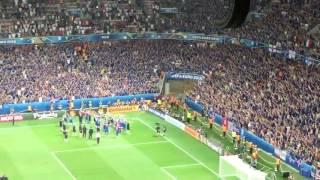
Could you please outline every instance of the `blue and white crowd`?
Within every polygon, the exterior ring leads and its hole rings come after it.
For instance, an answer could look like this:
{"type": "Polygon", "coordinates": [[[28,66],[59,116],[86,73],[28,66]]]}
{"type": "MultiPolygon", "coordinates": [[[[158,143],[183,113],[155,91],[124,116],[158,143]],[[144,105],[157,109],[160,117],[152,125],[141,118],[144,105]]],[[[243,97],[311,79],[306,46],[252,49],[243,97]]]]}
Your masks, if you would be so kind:
{"type": "MultiPolygon", "coordinates": [[[[320,159],[320,67],[316,64],[308,65],[281,57],[262,49],[250,49],[233,45],[217,45],[202,43],[190,43],[163,40],[159,41],[136,41],[104,42],[96,44],[73,44],[13,47],[0,46],[0,104],[36,101],[46,101],[52,99],[67,99],[71,97],[96,97],[155,92],[159,91],[159,82],[164,72],[185,70],[203,73],[206,78],[187,94],[196,101],[202,102],[208,109],[219,113],[267,140],[276,147],[288,150],[310,164],[320,159]]],[[[293,1],[282,1],[272,6],[272,11],[262,10],[267,16],[261,20],[249,22],[239,29],[215,32],[210,22],[204,22],[200,25],[194,22],[195,18],[180,16],[168,17],[160,15],[156,12],[159,1],[154,1],[153,10],[148,14],[127,0],[109,1],[51,1],[45,4],[41,1],[16,0],[7,3],[3,0],[0,13],[0,36],[9,37],[80,34],[119,31],[148,31],[152,30],[167,31],[174,31],[212,32],[225,34],[234,37],[245,38],[273,44],[280,48],[290,49],[315,58],[319,58],[320,44],[316,36],[309,33],[320,22],[320,2],[310,0],[311,5],[298,4],[293,1]],[[73,12],[63,7],[75,7],[73,12]]],[[[208,21],[208,17],[203,21],[208,21]]]]}

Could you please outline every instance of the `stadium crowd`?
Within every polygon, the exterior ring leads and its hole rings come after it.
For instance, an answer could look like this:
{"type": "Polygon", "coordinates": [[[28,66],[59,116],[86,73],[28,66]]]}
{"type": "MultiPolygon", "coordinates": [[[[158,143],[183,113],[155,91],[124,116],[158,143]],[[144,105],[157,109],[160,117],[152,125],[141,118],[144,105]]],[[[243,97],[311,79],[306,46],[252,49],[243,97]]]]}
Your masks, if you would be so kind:
{"type": "Polygon", "coordinates": [[[88,44],[79,51],[78,46],[69,44],[53,46],[36,47],[32,46],[14,47],[2,47],[0,52],[1,74],[0,81],[1,85],[0,94],[1,104],[12,102],[45,101],[52,99],[70,98],[106,96],[152,92],[158,92],[158,85],[162,72],[175,71],[189,71],[202,73],[206,74],[206,80],[198,84],[189,95],[197,101],[202,102],[211,110],[219,113],[247,128],[281,149],[289,149],[308,162],[313,162],[316,157],[316,149],[320,144],[319,134],[320,108],[320,70],[318,66],[301,64],[295,61],[284,59],[270,54],[264,50],[248,49],[242,47],[221,45],[211,47],[201,43],[196,44],[182,43],[174,41],[128,41],[123,42],[107,42],[96,44],[88,44]]]}
{"type": "Polygon", "coordinates": [[[72,97],[78,98],[83,97],[96,97],[153,92],[157,90],[156,85],[159,76],[150,69],[148,65],[143,64],[143,54],[139,55],[134,53],[135,48],[130,46],[130,44],[121,46],[110,46],[105,44],[91,45],[87,48],[86,56],[84,50],[78,51],[79,45],[72,49],[70,44],[65,45],[42,47],[27,46],[19,47],[3,47],[0,51],[0,67],[2,74],[0,78],[1,85],[0,96],[1,97],[0,104],[35,101],[46,101],[54,99],[68,99],[72,97]],[[135,61],[137,63],[131,64],[135,61]]]}
{"type": "Polygon", "coordinates": [[[104,33],[116,31],[124,31],[131,32],[151,30],[149,27],[148,19],[141,10],[137,8],[128,0],[111,1],[103,0],[100,1],[96,0],[90,1],[78,0],[80,1],[70,0],[63,1],[57,0],[52,0],[45,2],[38,0],[17,0],[13,1],[9,0],[4,0],[0,2],[0,37],[6,37],[13,38],[33,36],[58,35],[88,34],[93,33],[104,33]]]}
{"type": "Polygon", "coordinates": [[[273,44],[280,48],[292,49],[304,53],[308,53],[317,54],[320,45],[319,41],[308,33],[313,28],[320,23],[320,3],[316,1],[310,1],[308,5],[304,5],[304,1],[281,1],[281,3],[273,4],[271,9],[267,8],[259,11],[267,17],[258,20],[254,20],[247,23],[237,30],[223,31],[219,31],[214,28],[214,19],[220,14],[209,11],[205,9],[214,9],[216,5],[212,0],[211,3],[202,3],[207,0],[198,1],[187,0],[179,3],[170,0],[164,1],[154,0],[152,6],[153,10],[153,14],[147,14],[145,8],[139,8],[137,4],[127,0],[112,1],[102,0],[85,1],[81,0],[51,0],[45,4],[39,0],[18,0],[12,1],[4,0],[0,2],[1,15],[0,13],[0,34],[4,37],[15,37],[57,35],[84,34],[120,31],[137,32],[158,30],[156,31],[177,32],[220,33],[234,37],[245,38],[273,44]],[[161,12],[160,7],[171,7],[177,7],[180,13],[167,15],[161,12]],[[201,13],[195,9],[202,9],[201,13]]]}
{"type": "Polygon", "coordinates": [[[276,57],[271,56],[262,51],[253,50],[236,47],[224,47],[220,56],[218,55],[210,56],[211,64],[207,64],[210,68],[205,81],[200,83],[189,95],[195,100],[204,103],[208,110],[219,113],[238,124],[240,127],[244,127],[265,139],[276,147],[282,149],[288,149],[299,157],[310,163],[316,160],[320,143],[319,125],[320,119],[320,105],[319,83],[320,71],[319,66],[308,66],[276,57]]]}
{"type": "Polygon", "coordinates": [[[223,33],[233,37],[244,38],[275,45],[278,49],[288,49],[293,50],[303,55],[308,55],[312,56],[319,57],[320,43],[319,39],[314,37],[309,33],[314,27],[320,23],[320,2],[313,6],[305,6],[301,7],[277,5],[272,7],[272,10],[270,10],[266,13],[266,17],[261,20],[250,22],[238,29],[229,31],[223,33]]]}
{"type": "Polygon", "coordinates": [[[206,11],[202,9],[216,9],[216,1],[203,2],[203,0],[198,4],[197,1],[184,1],[187,2],[177,5],[172,3],[174,2],[167,0],[170,2],[164,3],[160,0],[155,6],[155,21],[156,29],[160,31],[172,32],[193,32],[210,34],[215,33],[226,35],[233,37],[248,39],[257,41],[273,45],[280,49],[290,49],[295,51],[300,54],[313,56],[317,58],[319,57],[320,42],[318,37],[314,37],[311,32],[314,27],[320,23],[320,5],[319,1],[286,1],[284,0],[279,3],[272,3],[270,8],[260,9],[254,14],[250,15],[249,21],[239,28],[237,29],[220,30],[215,28],[214,20],[219,16],[211,11],[206,11]],[[178,6],[181,11],[178,15],[158,15],[161,4],[167,4],[169,5],[162,5],[172,7],[178,6]],[[260,18],[254,18],[258,14],[266,17],[260,18]],[[205,7],[201,6],[201,3],[205,5],[205,7]],[[201,9],[200,11],[196,9],[201,9]]]}
{"type": "Polygon", "coordinates": [[[216,5],[213,0],[211,3],[202,3],[207,0],[197,1],[193,1],[189,0],[178,3],[170,0],[164,1],[154,0],[152,6],[153,13],[146,13],[146,8],[140,8],[137,4],[128,0],[110,1],[102,0],[98,1],[68,0],[63,1],[52,0],[47,3],[37,0],[21,0],[9,1],[5,0],[0,2],[0,37],[17,37],[34,36],[101,33],[125,31],[130,32],[156,31],[165,32],[187,32],[210,33],[216,33],[228,35],[233,37],[249,39],[271,44],[281,49],[290,49],[295,51],[300,54],[312,56],[317,59],[319,56],[320,41],[311,32],[314,27],[320,23],[320,3],[316,1],[281,1],[280,3],[272,4],[272,9],[266,8],[260,10],[264,18],[250,21],[240,28],[236,29],[221,31],[214,28],[214,20],[220,14],[205,9],[214,9],[216,5]],[[168,15],[160,11],[160,7],[177,7],[180,13],[168,15]]]}
{"type": "MultiPolygon", "coordinates": [[[[72,97],[90,97],[132,94],[158,91],[158,83],[161,78],[162,72],[186,70],[205,74],[207,78],[188,93],[194,100],[204,103],[209,110],[219,113],[264,138],[278,148],[287,149],[308,163],[319,160],[320,134],[320,68],[316,65],[307,65],[270,54],[264,50],[222,45],[210,47],[205,44],[193,44],[170,41],[137,41],[125,42],[107,42],[95,44],[69,44],[49,46],[0,47],[0,104],[67,98],[72,97]]],[[[7,37],[82,34],[118,31],[147,31],[156,29],[162,31],[177,31],[210,32],[214,31],[211,17],[188,16],[181,14],[172,17],[162,16],[156,10],[152,17],[139,10],[129,0],[109,1],[80,1],[68,2],[69,8],[64,8],[66,4],[62,1],[51,0],[49,4],[44,4],[39,1],[8,1],[2,0],[0,16],[0,36],[7,37]],[[203,23],[195,23],[198,18],[203,19],[203,23]]],[[[273,44],[280,48],[295,50],[301,54],[318,56],[320,45],[319,41],[308,33],[315,25],[319,24],[319,4],[302,8],[289,5],[276,5],[262,21],[251,22],[236,30],[220,32],[234,37],[245,38],[273,44]]],[[[187,12],[192,7],[184,7],[187,12]]]]}

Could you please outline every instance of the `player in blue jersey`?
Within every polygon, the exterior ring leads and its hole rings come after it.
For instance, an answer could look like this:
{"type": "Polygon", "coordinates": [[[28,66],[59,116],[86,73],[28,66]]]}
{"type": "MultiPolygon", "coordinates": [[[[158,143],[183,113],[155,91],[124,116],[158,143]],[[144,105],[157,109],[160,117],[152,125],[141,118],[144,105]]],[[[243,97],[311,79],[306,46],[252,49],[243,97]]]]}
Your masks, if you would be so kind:
{"type": "Polygon", "coordinates": [[[126,125],[125,120],[120,120],[121,131],[122,130],[124,133],[126,130],[126,125]]]}
{"type": "Polygon", "coordinates": [[[103,130],[106,136],[107,134],[108,136],[109,130],[109,123],[106,119],[103,126],[103,130]]]}
{"type": "Polygon", "coordinates": [[[101,122],[99,115],[98,117],[97,115],[94,119],[94,120],[96,127],[97,131],[100,130],[101,122]]]}
{"type": "Polygon", "coordinates": [[[71,117],[69,114],[68,119],[69,124],[73,124],[73,120],[72,115],[71,117]]]}
{"type": "Polygon", "coordinates": [[[85,112],[85,118],[87,125],[89,123],[91,118],[90,119],[90,114],[87,110],[87,112],[85,112]]]}
{"type": "Polygon", "coordinates": [[[115,125],[116,135],[117,137],[121,132],[121,125],[119,120],[118,120],[115,125]]]}

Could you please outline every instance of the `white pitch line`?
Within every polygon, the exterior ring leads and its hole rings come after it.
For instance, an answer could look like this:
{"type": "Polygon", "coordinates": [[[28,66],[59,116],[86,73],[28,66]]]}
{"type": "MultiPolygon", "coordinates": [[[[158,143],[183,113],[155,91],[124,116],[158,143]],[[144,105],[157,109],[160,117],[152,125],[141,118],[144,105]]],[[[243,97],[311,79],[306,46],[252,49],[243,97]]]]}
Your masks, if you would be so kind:
{"type": "Polygon", "coordinates": [[[100,146],[88,147],[82,148],[70,149],[58,151],[53,151],[53,153],[58,153],[69,152],[84,151],[94,149],[104,149],[102,148],[109,149],[123,147],[137,146],[142,145],[161,144],[159,143],[168,143],[168,141],[149,141],[151,142],[146,142],[130,144],[122,144],[110,146],[111,145],[100,146]]]}
{"type": "MultiPolygon", "coordinates": [[[[195,161],[197,162],[207,169],[212,173],[218,177],[220,176],[215,172],[212,170],[207,166],[206,165],[196,158],[191,154],[178,145],[168,138],[169,137],[164,136],[164,140],[165,139],[172,144],[182,151],[195,161]]],[[[154,131],[155,131],[151,126],[140,120],[137,120],[140,122],[154,131]]]]}
{"type": "Polygon", "coordinates": [[[269,167],[264,165],[265,164],[263,164],[259,162],[257,163],[259,164],[263,167],[259,170],[261,171],[264,171],[266,169],[267,170],[271,170],[272,172],[272,168],[269,167]],[[262,170],[262,169],[263,169],[264,170],[262,170]]]}
{"type": "Polygon", "coordinates": [[[72,180],[76,180],[76,178],[65,165],[52,151],[51,153],[50,153],[59,164],[65,171],[72,179],[72,180]]]}
{"type": "Polygon", "coordinates": [[[174,176],[168,171],[164,168],[161,168],[161,170],[173,180],[177,180],[178,179],[174,176]]]}
{"type": "Polygon", "coordinates": [[[263,166],[260,170],[260,171],[264,171],[265,166],[263,166]]]}
{"type": "Polygon", "coordinates": [[[168,166],[160,167],[165,169],[176,168],[180,168],[194,166],[201,166],[201,164],[197,163],[193,163],[195,164],[186,164],[176,165],[168,166]]]}
{"type": "Polygon", "coordinates": [[[163,172],[164,170],[164,173],[168,175],[172,180],[176,180],[178,179],[174,176],[167,170],[165,169],[176,168],[180,168],[194,166],[202,166],[202,165],[198,163],[193,163],[195,164],[184,164],[178,165],[166,166],[160,167],[163,172]]]}
{"type": "Polygon", "coordinates": [[[272,165],[275,165],[276,163],[271,162],[265,159],[261,156],[259,158],[268,163],[272,165]]]}
{"type": "MultiPolygon", "coordinates": [[[[291,166],[285,162],[281,161],[283,162],[283,166],[282,164],[280,167],[281,172],[283,168],[281,167],[285,166],[287,170],[288,168],[295,172],[299,173],[299,171],[291,166]]],[[[271,156],[274,160],[275,158],[275,157],[269,153],[261,149],[260,150],[264,153],[269,156],[271,156]]],[[[271,164],[275,165],[276,164],[266,160],[260,156],[261,159],[266,162],[270,164],[271,164]]]]}
{"type": "Polygon", "coordinates": [[[164,168],[160,168],[161,170],[173,180],[177,180],[177,178],[164,168]]]}
{"type": "MultiPolygon", "coordinates": [[[[275,165],[276,163],[271,162],[265,159],[260,156],[259,158],[260,158],[264,161],[270,164],[275,165]]],[[[285,164],[285,166],[290,168],[292,170],[296,172],[298,172],[298,170],[294,169],[294,168],[287,164],[285,164]]],[[[258,148],[266,154],[274,158],[274,156],[269,153],[265,151],[260,148],[258,148]]],[[[214,128],[220,132],[222,131],[216,126],[218,125],[214,125],[213,128],[214,128]]],[[[231,140],[232,138],[232,137],[228,132],[227,135],[231,140]]],[[[282,166],[280,166],[280,171],[282,171],[282,166]]],[[[271,169],[272,168],[266,167],[267,168],[271,169]]],[[[262,165],[264,166],[265,165],[261,164],[262,165]]]]}
{"type": "Polygon", "coordinates": [[[42,125],[38,125],[24,126],[19,126],[5,127],[0,127],[1,130],[6,129],[12,129],[10,130],[14,129],[18,129],[29,128],[43,127],[56,126],[56,124],[46,124],[42,125]]]}

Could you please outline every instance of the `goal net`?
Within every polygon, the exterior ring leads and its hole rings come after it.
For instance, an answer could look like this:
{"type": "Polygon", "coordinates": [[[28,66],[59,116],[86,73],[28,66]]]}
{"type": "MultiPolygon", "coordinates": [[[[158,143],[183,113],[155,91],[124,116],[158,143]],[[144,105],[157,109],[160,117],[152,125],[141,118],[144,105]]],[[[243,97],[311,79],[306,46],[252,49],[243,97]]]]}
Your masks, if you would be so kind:
{"type": "Polygon", "coordinates": [[[220,156],[219,169],[219,175],[222,179],[226,179],[229,177],[236,177],[241,180],[265,180],[267,174],[255,169],[238,157],[239,156],[233,155],[235,156],[220,156]]]}

